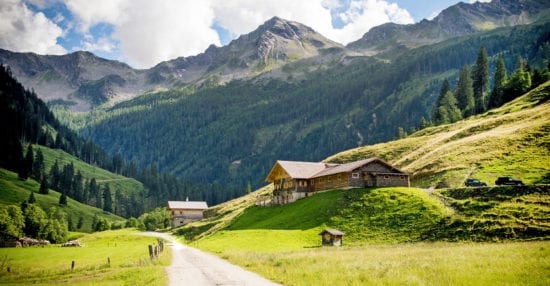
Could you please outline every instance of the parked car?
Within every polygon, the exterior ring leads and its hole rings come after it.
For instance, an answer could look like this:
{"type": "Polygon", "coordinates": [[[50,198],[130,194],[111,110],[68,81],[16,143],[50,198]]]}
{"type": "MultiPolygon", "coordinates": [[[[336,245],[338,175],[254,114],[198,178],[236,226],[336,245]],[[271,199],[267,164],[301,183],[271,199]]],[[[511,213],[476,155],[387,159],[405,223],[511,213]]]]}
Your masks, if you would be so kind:
{"type": "Polygon", "coordinates": [[[496,185],[524,185],[524,183],[520,180],[514,179],[510,177],[499,177],[495,182],[496,185]]]}
{"type": "Polygon", "coordinates": [[[477,179],[470,178],[465,181],[465,186],[470,187],[486,186],[488,185],[484,182],[477,179]]]}

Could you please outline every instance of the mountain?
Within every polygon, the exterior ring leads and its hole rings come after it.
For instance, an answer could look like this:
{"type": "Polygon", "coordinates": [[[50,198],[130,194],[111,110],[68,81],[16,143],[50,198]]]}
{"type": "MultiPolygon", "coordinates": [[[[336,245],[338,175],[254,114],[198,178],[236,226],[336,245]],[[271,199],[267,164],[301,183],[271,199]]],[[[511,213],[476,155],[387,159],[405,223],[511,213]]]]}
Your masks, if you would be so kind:
{"type": "Polygon", "coordinates": [[[203,53],[196,56],[183,57],[160,63],[151,69],[137,70],[123,63],[100,58],[88,52],[77,52],[60,56],[43,56],[32,53],[17,53],[0,49],[0,62],[10,67],[12,72],[24,86],[34,89],[45,101],[69,106],[76,111],[84,111],[107,102],[111,105],[118,102],[128,100],[144,93],[188,86],[192,88],[210,84],[222,84],[235,79],[250,78],[297,60],[318,56],[331,49],[342,49],[343,46],[327,39],[307,26],[294,22],[274,17],[249,34],[243,35],[224,47],[211,46],[203,53]]]}
{"type": "Polygon", "coordinates": [[[201,82],[213,78],[219,83],[224,83],[236,79],[249,78],[272,70],[285,64],[299,60],[318,56],[332,49],[342,49],[343,46],[328,39],[303,24],[274,17],[260,26],[254,31],[230,42],[227,46],[219,47],[211,46],[202,54],[188,58],[183,57],[161,63],[151,69],[148,74],[149,78],[157,82],[172,81],[178,81],[182,83],[191,83],[197,81],[201,82]]]}
{"type": "Polygon", "coordinates": [[[373,28],[360,39],[347,45],[347,48],[358,51],[375,53],[395,49],[400,46],[413,47],[437,43],[454,37],[458,37],[502,27],[507,27],[530,24],[536,21],[550,16],[550,1],[546,0],[541,1],[535,0],[494,0],[489,3],[478,2],[471,4],[459,3],[444,10],[432,20],[425,19],[418,23],[409,25],[402,25],[391,23],[384,24],[373,28]]]}

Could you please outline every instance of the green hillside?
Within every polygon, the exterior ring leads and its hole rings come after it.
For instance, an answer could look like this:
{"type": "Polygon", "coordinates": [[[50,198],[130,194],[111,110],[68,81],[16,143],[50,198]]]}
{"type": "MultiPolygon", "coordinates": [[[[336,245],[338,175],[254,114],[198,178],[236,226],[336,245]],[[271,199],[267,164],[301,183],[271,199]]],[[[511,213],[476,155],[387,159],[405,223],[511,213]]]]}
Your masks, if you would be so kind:
{"type": "Polygon", "coordinates": [[[550,120],[550,81],[529,93],[499,108],[477,116],[451,124],[427,128],[403,139],[354,149],[339,153],[325,160],[332,162],[347,162],[373,156],[379,156],[411,173],[413,185],[431,187],[425,190],[431,197],[416,189],[356,190],[327,192],[286,206],[263,208],[254,206],[257,197],[271,195],[271,186],[267,186],[249,195],[215,206],[208,211],[208,219],[177,230],[178,234],[207,248],[217,249],[227,247],[227,243],[218,246],[213,242],[224,236],[231,236],[233,241],[237,241],[238,233],[242,234],[244,247],[254,247],[253,236],[260,240],[273,236],[280,241],[273,245],[301,247],[317,243],[316,233],[323,227],[334,227],[348,232],[348,240],[352,243],[374,243],[425,240],[463,240],[520,239],[531,237],[547,237],[550,227],[545,220],[550,214],[547,204],[550,199],[547,187],[530,187],[521,191],[500,187],[480,190],[486,194],[462,191],[462,198],[453,191],[431,190],[436,186],[462,187],[465,177],[478,177],[492,185],[497,176],[512,175],[522,179],[526,184],[547,183],[550,170],[549,132],[550,120]]]}
{"type": "Polygon", "coordinates": [[[75,169],[81,172],[84,179],[88,180],[92,178],[96,179],[97,183],[109,183],[110,187],[115,190],[119,189],[130,193],[135,192],[136,194],[144,191],[145,189],[142,183],[132,178],[125,177],[86,163],[76,157],[65,152],[59,149],[53,149],[35,144],[33,147],[35,151],[39,149],[41,150],[44,156],[44,160],[46,167],[46,172],[49,172],[52,165],[58,160],[60,165],[63,165],[73,163],[75,169]]]}
{"type": "Polygon", "coordinates": [[[419,131],[404,139],[352,149],[331,156],[325,161],[334,162],[344,162],[358,160],[368,157],[377,156],[382,158],[411,174],[411,184],[417,186],[461,187],[466,178],[471,177],[478,178],[492,185],[499,176],[511,176],[522,179],[526,184],[548,183],[550,172],[550,113],[550,82],[547,82],[527,94],[499,108],[491,110],[484,114],[476,116],[451,124],[432,127],[419,131]]]}
{"type": "Polygon", "coordinates": [[[319,233],[324,227],[340,229],[346,233],[346,244],[394,243],[420,240],[424,234],[450,213],[440,201],[430,197],[422,190],[411,188],[381,188],[379,189],[366,189],[338,190],[321,193],[288,205],[267,207],[249,207],[226,228],[193,243],[195,246],[217,252],[232,250],[253,250],[274,251],[298,249],[320,246],[319,233]]]}
{"type": "Polygon", "coordinates": [[[124,218],[105,212],[100,209],[80,203],[72,199],[68,198],[67,206],[60,206],[59,201],[60,193],[50,190],[48,194],[38,194],[39,185],[36,181],[29,179],[25,181],[21,181],[16,173],[0,168],[0,207],[11,205],[15,205],[19,206],[23,201],[28,199],[31,191],[35,192],[34,197],[43,210],[47,210],[51,207],[61,208],[71,219],[75,226],[82,217],[82,228],[76,230],[83,232],[92,232],[92,223],[93,217],[97,215],[100,218],[104,218],[111,222],[124,221],[124,218]]]}

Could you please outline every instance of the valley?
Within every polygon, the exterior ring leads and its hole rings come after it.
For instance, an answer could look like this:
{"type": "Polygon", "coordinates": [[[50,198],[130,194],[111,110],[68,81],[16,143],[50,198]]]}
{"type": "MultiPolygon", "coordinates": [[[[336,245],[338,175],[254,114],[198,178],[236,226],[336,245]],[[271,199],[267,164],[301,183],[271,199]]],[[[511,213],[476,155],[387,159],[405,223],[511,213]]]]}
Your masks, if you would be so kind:
{"type": "MultiPolygon", "coordinates": [[[[488,2],[458,3],[413,24],[386,23],[372,28],[357,40],[344,45],[299,22],[275,16],[220,46],[213,45],[193,56],[178,57],[141,69],[85,51],[75,50],[62,55],[46,55],[0,48],[0,247],[0,284],[77,285],[155,285],[178,284],[165,271],[173,256],[186,255],[178,243],[156,258],[148,252],[161,241],[143,235],[143,231],[161,231],[160,236],[212,254],[282,285],[467,285],[549,285],[550,188],[550,0],[495,0],[488,2]],[[41,247],[16,247],[23,236],[52,242],[41,247]],[[62,243],[75,239],[84,247],[60,248],[62,243]],[[342,246],[326,246],[331,234],[342,246]],[[520,181],[501,184],[502,176],[520,181]]],[[[95,26],[107,35],[120,36],[122,32],[95,26]]],[[[232,281],[228,272],[210,281],[232,281]]],[[[19,3],[21,7],[40,10],[38,4],[19,3]]]]}

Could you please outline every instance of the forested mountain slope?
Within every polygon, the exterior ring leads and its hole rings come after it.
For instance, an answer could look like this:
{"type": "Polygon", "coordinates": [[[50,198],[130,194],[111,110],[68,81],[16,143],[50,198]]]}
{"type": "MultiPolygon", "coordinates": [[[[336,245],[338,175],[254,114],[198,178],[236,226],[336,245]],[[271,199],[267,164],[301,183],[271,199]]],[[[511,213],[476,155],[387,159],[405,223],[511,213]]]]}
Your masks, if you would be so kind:
{"type": "MultiPolygon", "coordinates": [[[[421,117],[428,119],[443,79],[448,78],[454,87],[458,69],[467,64],[472,65],[481,46],[487,50],[491,70],[497,57],[503,57],[510,73],[519,56],[525,57],[533,67],[545,66],[548,54],[550,23],[544,22],[530,25],[499,29],[470,36],[452,39],[437,44],[404,51],[391,61],[381,60],[375,57],[349,57],[334,66],[306,74],[305,78],[292,81],[264,78],[249,80],[232,81],[226,85],[201,90],[195,93],[172,91],[144,96],[115,106],[99,116],[86,119],[90,123],[80,133],[102,146],[112,154],[119,153],[126,159],[135,161],[140,167],[158,163],[159,170],[170,172],[180,177],[201,182],[214,182],[237,186],[243,189],[250,182],[254,188],[263,184],[263,178],[275,160],[293,160],[318,161],[341,150],[388,140],[397,137],[399,126],[409,132],[417,127],[421,117]]],[[[284,69],[300,68],[297,63],[288,65],[284,69]]]]}

